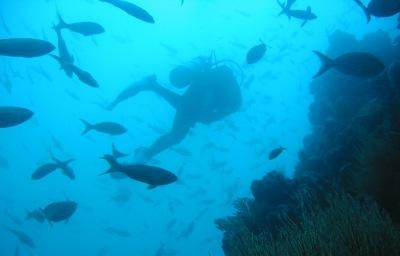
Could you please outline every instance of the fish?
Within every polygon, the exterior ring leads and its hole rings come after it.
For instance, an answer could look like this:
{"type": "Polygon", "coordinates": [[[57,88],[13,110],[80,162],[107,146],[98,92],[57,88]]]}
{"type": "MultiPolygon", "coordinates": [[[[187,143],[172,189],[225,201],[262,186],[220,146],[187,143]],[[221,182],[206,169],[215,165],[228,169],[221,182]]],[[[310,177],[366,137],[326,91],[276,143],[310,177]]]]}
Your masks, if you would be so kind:
{"type": "Polygon", "coordinates": [[[57,25],[57,29],[67,29],[73,32],[80,34],[84,36],[91,36],[101,34],[105,32],[105,30],[100,24],[93,22],[84,22],[66,23],[60,14],[58,12],[59,24],[57,25]]]}
{"type": "Polygon", "coordinates": [[[38,180],[43,178],[58,169],[61,169],[64,175],[68,177],[74,181],[75,177],[73,170],[67,165],[70,163],[75,160],[74,159],[70,159],[65,161],[61,161],[53,157],[53,163],[47,163],[39,167],[32,173],[31,178],[33,180],[38,180]]]}
{"type": "Polygon", "coordinates": [[[123,153],[119,151],[116,147],[114,143],[112,145],[112,156],[116,159],[128,156],[128,154],[123,153]]]}
{"type": "Polygon", "coordinates": [[[108,227],[104,229],[107,233],[116,235],[123,238],[126,238],[131,236],[131,233],[129,231],[113,227],[108,227]]]}
{"type": "Polygon", "coordinates": [[[12,86],[13,86],[10,79],[9,74],[8,74],[6,66],[4,66],[3,71],[3,75],[1,83],[7,92],[8,93],[10,94],[12,91],[12,86]]]}
{"type": "Polygon", "coordinates": [[[62,36],[61,31],[57,26],[52,27],[55,31],[57,35],[58,41],[58,46],[59,56],[57,57],[54,55],[50,55],[54,58],[59,62],[61,69],[65,72],[68,77],[72,77],[73,73],[72,67],[74,62],[74,58],[69,52],[66,44],[62,36]]]}
{"type": "Polygon", "coordinates": [[[132,194],[129,190],[125,189],[126,190],[122,190],[118,191],[118,193],[110,198],[112,200],[117,203],[124,203],[128,202],[131,198],[132,194]]]}
{"type": "Polygon", "coordinates": [[[48,205],[43,209],[43,213],[46,219],[47,220],[51,223],[55,222],[68,221],[72,216],[75,212],[78,206],[77,202],[71,201],[58,201],[60,202],[55,202],[51,203],[48,205]]]}
{"type": "Polygon", "coordinates": [[[357,5],[363,10],[366,16],[368,24],[370,22],[371,18],[371,16],[378,17],[390,17],[400,12],[400,1],[396,0],[371,0],[367,6],[366,6],[359,0],[354,0],[357,5]]]}
{"type": "Polygon", "coordinates": [[[119,135],[123,134],[127,132],[127,129],[121,125],[117,123],[113,122],[102,122],[95,124],[91,124],[85,120],[81,119],[81,122],[84,124],[85,128],[83,132],[82,133],[83,136],[92,130],[94,130],[98,132],[107,134],[112,135],[119,135]]]}
{"type": "Polygon", "coordinates": [[[155,22],[154,18],[145,10],[142,8],[132,3],[126,1],[118,0],[100,0],[98,1],[108,3],[120,9],[130,15],[138,19],[148,23],[154,24],[155,22]]]}
{"type": "Polygon", "coordinates": [[[268,159],[271,160],[275,159],[280,155],[282,154],[285,149],[286,151],[286,148],[285,148],[281,146],[277,148],[272,150],[269,154],[268,159]]]}
{"type": "Polygon", "coordinates": [[[31,110],[24,108],[20,107],[8,106],[1,106],[0,109],[0,128],[7,128],[19,125],[31,119],[34,114],[31,110]]]}
{"type": "Polygon", "coordinates": [[[342,73],[348,75],[363,78],[371,78],[375,77],[384,71],[385,67],[384,63],[379,59],[373,55],[369,53],[365,52],[351,52],[340,56],[335,59],[331,59],[322,53],[318,51],[313,51],[319,58],[321,62],[321,67],[317,74],[312,77],[314,78],[318,77],[330,69],[333,68],[342,73]]]}
{"type": "Polygon", "coordinates": [[[16,216],[10,213],[9,211],[5,210],[4,213],[14,224],[21,226],[23,224],[21,220],[16,216]]]}
{"type": "Polygon", "coordinates": [[[166,185],[176,182],[178,179],[176,175],[169,171],[162,168],[148,165],[123,165],[117,162],[115,158],[110,155],[103,155],[102,159],[106,160],[110,166],[109,170],[100,175],[108,174],[116,172],[122,172],[128,177],[132,179],[149,185],[148,188],[153,189],[159,186],[166,185]]]}
{"type": "Polygon", "coordinates": [[[64,69],[68,70],[68,74],[67,74],[70,78],[74,73],[80,81],[89,86],[95,88],[100,87],[98,83],[92,75],[88,72],[78,67],[71,63],[64,62],[62,58],[58,56],[51,54],[50,56],[59,62],[63,68],[64,69]]]}
{"type": "Polygon", "coordinates": [[[261,60],[264,55],[265,55],[266,49],[267,49],[266,44],[261,41],[261,43],[257,45],[252,47],[247,53],[246,59],[247,63],[248,64],[252,64],[256,63],[261,60]]]}
{"type": "Polygon", "coordinates": [[[291,17],[298,19],[303,20],[303,24],[302,22],[301,26],[302,27],[309,21],[316,19],[317,17],[313,12],[312,14],[312,10],[310,6],[308,6],[306,10],[294,10],[290,9],[291,5],[285,5],[277,0],[278,3],[282,9],[281,14],[286,14],[290,20],[291,17]]]}
{"type": "Polygon", "coordinates": [[[187,238],[193,233],[195,226],[195,222],[193,221],[178,235],[179,236],[176,238],[180,239],[187,238]]]}
{"type": "Polygon", "coordinates": [[[37,210],[29,211],[30,210],[25,210],[26,212],[26,220],[30,220],[33,219],[40,223],[43,223],[45,221],[45,217],[42,211],[43,210],[38,209],[37,210]]]}
{"type": "Polygon", "coordinates": [[[34,71],[38,74],[45,78],[48,82],[52,82],[53,80],[51,76],[47,73],[41,65],[37,66],[32,67],[33,72],[34,71]]]}
{"type": "Polygon", "coordinates": [[[19,241],[23,244],[31,248],[35,248],[35,244],[32,238],[25,233],[23,231],[7,227],[4,227],[5,231],[6,230],[15,236],[16,236],[19,241]]]}
{"type": "Polygon", "coordinates": [[[8,169],[10,167],[8,162],[5,158],[0,155],[0,168],[4,169],[8,169]]]}
{"type": "Polygon", "coordinates": [[[55,46],[49,42],[44,40],[29,38],[10,38],[8,39],[0,39],[0,55],[4,56],[15,57],[31,58],[38,57],[46,55],[55,50],[55,46]]]}

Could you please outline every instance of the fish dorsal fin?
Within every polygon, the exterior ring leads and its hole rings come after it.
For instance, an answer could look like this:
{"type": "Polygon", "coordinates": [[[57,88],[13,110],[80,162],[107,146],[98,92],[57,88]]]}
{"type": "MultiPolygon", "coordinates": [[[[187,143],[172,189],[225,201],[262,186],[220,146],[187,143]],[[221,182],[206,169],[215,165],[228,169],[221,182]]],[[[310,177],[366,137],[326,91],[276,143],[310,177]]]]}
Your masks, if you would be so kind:
{"type": "Polygon", "coordinates": [[[306,10],[307,13],[310,14],[312,10],[310,6],[308,6],[306,10]]]}

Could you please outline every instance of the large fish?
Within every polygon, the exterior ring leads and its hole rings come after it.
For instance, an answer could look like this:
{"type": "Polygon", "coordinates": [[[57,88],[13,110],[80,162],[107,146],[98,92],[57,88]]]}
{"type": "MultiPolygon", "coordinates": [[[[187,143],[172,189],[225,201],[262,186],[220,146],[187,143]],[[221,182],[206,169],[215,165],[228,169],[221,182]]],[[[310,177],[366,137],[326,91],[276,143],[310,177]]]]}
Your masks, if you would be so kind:
{"type": "Polygon", "coordinates": [[[389,17],[394,15],[400,12],[400,1],[398,0],[371,0],[367,6],[366,6],[359,0],[354,0],[363,10],[367,18],[368,23],[371,19],[371,16],[380,17],[389,17]]]}
{"type": "Polygon", "coordinates": [[[18,125],[28,120],[33,116],[33,112],[27,109],[19,107],[15,107],[3,106],[4,107],[0,107],[0,128],[6,128],[18,125]]]}
{"type": "Polygon", "coordinates": [[[138,19],[148,23],[155,23],[154,19],[147,11],[136,5],[132,3],[126,1],[116,0],[99,0],[99,1],[108,3],[122,10],[132,16],[138,19]]]}
{"type": "Polygon", "coordinates": [[[90,36],[100,34],[105,32],[104,28],[99,24],[92,22],[82,22],[70,23],[66,23],[59,13],[58,12],[59,24],[57,25],[57,29],[67,29],[76,33],[78,33],[85,36],[90,36]]]}
{"type": "Polygon", "coordinates": [[[54,50],[55,46],[49,42],[42,40],[35,39],[29,38],[14,38],[10,39],[0,39],[0,55],[15,57],[22,57],[29,58],[42,56],[48,54],[54,50]]]}
{"type": "Polygon", "coordinates": [[[331,68],[334,68],[340,72],[347,75],[364,78],[371,78],[375,77],[381,73],[385,69],[385,65],[378,58],[373,55],[369,53],[363,52],[351,52],[340,56],[335,59],[331,59],[322,53],[318,51],[312,51],[321,59],[321,66],[319,72],[313,77],[315,78],[321,75],[331,68]]]}
{"type": "Polygon", "coordinates": [[[50,204],[45,207],[42,211],[45,217],[50,223],[55,222],[68,221],[75,212],[77,208],[78,204],[76,202],[72,201],[62,201],[58,202],[55,202],[50,204]]]}
{"type": "Polygon", "coordinates": [[[123,165],[117,162],[115,158],[110,155],[105,155],[102,159],[106,160],[110,164],[110,169],[102,174],[110,174],[115,172],[119,172],[123,173],[128,177],[134,180],[145,183],[149,185],[148,189],[152,189],[159,186],[164,185],[170,184],[177,181],[176,175],[164,169],[157,167],[146,165],[123,165]]]}
{"type": "Polygon", "coordinates": [[[102,122],[95,124],[91,124],[86,121],[82,119],[81,120],[85,127],[85,128],[81,135],[83,135],[92,130],[111,135],[119,135],[123,134],[127,132],[127,129],[121,125],[117,123],[111,122],[102,122]]]}

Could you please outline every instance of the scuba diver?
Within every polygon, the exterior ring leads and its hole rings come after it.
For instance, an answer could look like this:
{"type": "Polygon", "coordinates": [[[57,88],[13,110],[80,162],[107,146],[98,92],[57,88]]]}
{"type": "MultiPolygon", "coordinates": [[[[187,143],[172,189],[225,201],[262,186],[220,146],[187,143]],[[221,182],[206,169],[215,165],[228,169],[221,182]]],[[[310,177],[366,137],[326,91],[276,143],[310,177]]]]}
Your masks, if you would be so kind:
{"type": "Polygon", "coordinates": [[[120,93],[112,103],[106,109],[111,110],[123,101],[130,98],[143,91],[150,91],[160,96],[170,104],[176,111],[172,127],[170,131],[156,140],[149,148],[145,148],[136,151],[138,162],[145,163],[161,152],[181,142],[187,135],[190,130],[197,123],[209,124],[221,120],[229,115],[238,111],[241,105],[242,99],[239,85],[231,68],[223,64],[224,61],[217,62],[212,58],[203,58],[199,57],[188,65],[179,65],[170,72],[169,77],[171,84],[175,87],[181,89],[188,87],[182,96],[165,88],[158,83],[155,75],[146,78],[132,85],[120,93]]]}

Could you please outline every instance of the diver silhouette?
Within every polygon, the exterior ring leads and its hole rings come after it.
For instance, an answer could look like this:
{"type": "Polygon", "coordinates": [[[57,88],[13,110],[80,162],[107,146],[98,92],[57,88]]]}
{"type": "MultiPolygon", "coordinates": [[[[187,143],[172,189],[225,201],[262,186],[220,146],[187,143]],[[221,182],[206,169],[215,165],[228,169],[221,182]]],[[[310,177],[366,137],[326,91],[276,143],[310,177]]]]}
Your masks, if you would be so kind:
{"type": "Polygon", "coordinates": [[[175,68],[170,72],[169,77],[171,84],[177,88],[181,89],[187,87],[186,91],[181,95],[171,91],[162,86],[158,83],[155,75],[146,78],[122,91],[108,107],[108,109],[112,109],[123,101],[134,96],[140,92],[146,91],[150,91],[160,96],[172,106],[176,111],[171,131],[161,136],[148,148],[136,151],[138,155],[137,162],[146,162],[161,152],[181,142],[187,135],[190,130],[197,123],[209,124],[218,121],[239,110],[242,101],[240,89],[232,69],[226,65],[219,65],[218,63],[202,58],[198,58],[189,65],[181,65],[175,68]]]}

